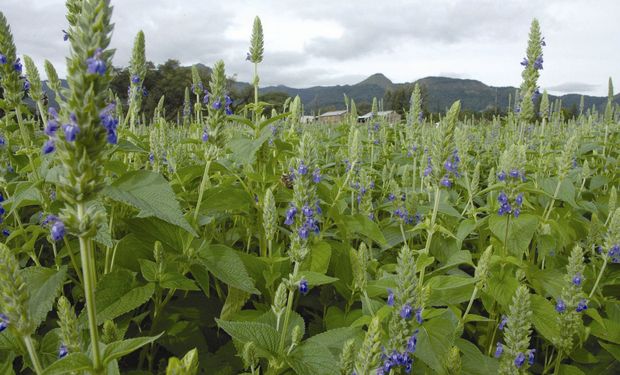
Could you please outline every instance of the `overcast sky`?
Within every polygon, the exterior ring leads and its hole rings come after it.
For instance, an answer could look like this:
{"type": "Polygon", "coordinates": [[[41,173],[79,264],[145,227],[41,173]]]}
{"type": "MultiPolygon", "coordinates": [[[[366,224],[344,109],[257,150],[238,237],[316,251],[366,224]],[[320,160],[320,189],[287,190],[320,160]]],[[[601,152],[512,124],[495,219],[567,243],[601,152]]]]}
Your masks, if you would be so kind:
{"type": "MultiPolygon", "coordinates": [[[[341,84],[353,84],[376,72],[382,72],[395,83],[408,82],[427,76],[443,76],[475,79],[494,86],[519,86],[522,67],[518,64],[524,58],[531,18],[538,17],[547,45],[544,49],[544,67],[539,84],[554,94],[572,92],[606,96],[609,75],[620,85],[620,35],[617,30],[617,18],[620,13],[620,0],[583,1],[579,0],[467,1],[383,1],[379,0],[333,1],[315,0],[311,1],[111,0],[114,6],[112,47],[116,48],[114,65],[127,66],[135,34],[141,29],[145,32],[147,59],[157,64],[173,57],[185,65],[201,62],[209,66],[223,58],[229,75],[236,74],[239,81],[251,81],[252,65],[245,61],[254,15],[260,16],[264,27],[265,41],[264,61],[259,68],[262,86],[282,84],[294,87],[341,84]]],[[[63,42],[61,29],[66,29],[64,0],[0,0],[0,9],[10,22],[19,54],[29,54],[41,68],[44,59],[52,60],[60,75],[64,77],[68,42],[63,42]]]]}

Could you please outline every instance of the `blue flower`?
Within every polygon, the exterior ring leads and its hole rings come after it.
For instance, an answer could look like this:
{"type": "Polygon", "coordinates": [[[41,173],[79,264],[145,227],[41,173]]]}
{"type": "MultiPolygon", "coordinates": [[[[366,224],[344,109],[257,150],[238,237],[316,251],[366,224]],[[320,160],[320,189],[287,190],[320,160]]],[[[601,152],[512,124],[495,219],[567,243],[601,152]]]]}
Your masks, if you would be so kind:
{"type": "Polygon", "coordinates": [[[207,142],[209,139],[209,135],[206,129],[204,130],[203,131],[202,136],[201,138],[203,142],[207,142]]]}
{"type": "Polygon", "coordinates": [[[0,53],[0,64],[4,65],[5,63],[6,65],[7,60],[6,56],[4,54],[0,53]]]}
{"type": "Polygon", "coordinates": [[[63,33],[63,41],[67,41],[68,40],[70,36],[69,36],[68,32],[63,29],[62,31],[63,33]]]}
{"type": "Polygon", "coordinates": [[[523,59],[520,63],[522,66],[527,67],[529,64],[528,60],[526,59],[528,58],[523,58],[523,59]]]}
{"type": "Polygon", "coordinates": [[[531,349],[527,352],[528,356],[528,363],[531,367],[534,363],[535,359],[535,355],[536,349],[531,349]]]}
{"type": "Polygon", "coordinates": [[[419,331],[419,330],[416,329],[413,334],[408,340],[407,345],[407,350],[409,353],[413,353],[416,351],[417,343],[417,335],[419,331]]]}
{"type": "Polygon", "coordinates": [[[558,299],[556,303],[556,304],[555,308],[558,313],[564,313],[566,309],[566,306],[563,300],[562,299],[558,299]]]}
{"type": "Polygon", "coordinates": [[[20,58],[16,58],[18,59],[13,63],[13,66],[14,70],[18,72],[18,73],[22,73],[23,67],[23,66],[20,61],[20,58]]]}
{"type": "Polygon", "coordinates": [[[68,142],[72,142],[76,140],[77,135],[80,131],[80,128],[75,124],[67,124],[63,125],[63,130],[65,134],[65,138],[68,142]]]}
{"type": "Polygon", "coordinates": [[[55,149],[55,145],[54,141],[50,139],[46,141],[42,149],[43,154],[47,154],[52,153],[55,149]]]}
{"type": "Polygon", "coordinates": [[[415,313],[416,321],[419,323],[417,324],[422,324],[423,322],[422,314],[423,308],[422,309],[421,307],[416,310],[416,315],[415,313]]]}
{"type": "Polygon", "coordinates": [[[2,232],[2,234],[6,237],[10,236],[10,232],[11,233],[8,229],[3,229],[2,232]]]}
{"type": "Polygon", "coordinates": [[[138,84],[140,82],[140,78],[139,76],[134,74],[134,75],[131,76],[131,82],[135,84],[138,84]]]}
{"type": "Polygon", "coordinates": [[[222,105],[221,101],[219,99],[215,101],[212,106],[213,109],[217,110],[221,109],[222,105]]]}
{"type": "Polygon", "coordinates": [[[543,68],[543,56],[541,55],[539,55],[536,59],[533,66],[534,66],[534,69],[538,70],[542,70],[543,68]]]}
{"type": "Polygon", "coordinates": [[[3,195],[0,191],[0,203],[3,202],[5,201],[3,200],[5,200],[3,195]]]}
{"type": "Polygon", "coordinates": [[[209,103],[210,95],[208,91],[206,90],[203,92],[205,93],[203,99],[203,104],[207,105],[209,103]]]}
{"type": "Polygon", "coordinates": [[[9,325],[9,321],[8,317],[4,314],[0,313],[0,332],[4,331],[8,326],[9,325]]]}
{"type": "Polygon", "coordinates": [[[524,354],[520,352],[516,357],[514,361],[514,363],[517,368],[521,368],[523,365],[526,359],[524,354]]]}
{"type": "Polygon", "coordinates": [[[546,46],[545,37],[542,37],[540,43],[541,46],[546,46]]]}
{"type": "Polygon", "coordinates": [[[44,133],[49,136],[53,136],[56,132],[60,126],[57,120],[53,119],[49,119],[46,126],[44,130],[44,133]]]}
{"type": "Polygon", "coordinates": [[[497,175],[499,181],[505,181],[507,175],[506,174],[504,171],[501,171],[498,175],[498,177],[497,175]]]}
{"type": "Polygon", "coordinates": [[[447,176],[444,176],[441,180],[440,182],[442,186],[447,187],[445,188],[450,188],[452,184],[450,180],[447,176]]]}
{"type": "Polygon", "coordinates": [[[298,173],[301,175],[306,175],[308,172],[308,168],[302,160],[298,168],[298,173]]]}
{"type": "Polygon", "coordinates": [[[515,199],[515,202],[519,207],[522,206],[523,202],[523,194],[521,193],[519,193],[515,199]]]}
{"type": "Polygon", "coordinates": [[[23,87],[24,91],[29,91],[31,86],[30,82],[27,80],[25,80],[23,84],[23,87]]]}
{"type": "Polygon", "coordinates": [[[412,307],[408,304],[406,304],[401,308],[400,315],[402,318],[407,320],[411,318],[413,311],[412,307]]]}
{"type": "Polygon", "coordinates": [[[508,322],[508,320],[507,316],[503,315],[499,325],[499,330],[503,330],[505,326],[508,322]]]}
{"type": "Polygon", "coordinates": [[[520,172],[516,169],[512,169],[509,173],[510,177],[515,178],[515,179],[519,177],[520,176],[520,172]]]}
{"type": "Polygon", "coordinates": [[[302,208],[302,212],[304,216],[308,217],[312,217],[314,212],[313,211],[308,205],[304,205],[302,208]]]}
{"type": "Polygon", "coordinates": [[[313,173],[312,178],[313,176],[313,182],[315,183],[319,183],[321,182],[321,178],[320,169],[318,168],[316,168],[313,173]]]}
{"type": "Polygon", "coordinates": [[[388,201],[393,202],[395,199],[395,195],[393,193],[389,193],[388,196],[388,201]]]}
{"type": "Polygon", "coordinates": [[[93,56],[86,60],[87,68],[87,72],[90,74],[97,74],[103,76],[106,71],[106,67],[105,63],[101,58],[102,52],[102,48],[97,48],[93,56]]]}
{"type": "Polygon", "coordinates": [[[52,240],[57,241],[61,240],[65,235],[65,226],[63,222],[59,220],[56,220],[53,224],[50,230],[52,240]]]}
{"type": "MultiPolygon", "coordinates": [[[[101,111],[99,115],[101,124],[107,131],[107,139],[108,143],[113,144],[117,144],[117,131],[118,119],[113,117],[112,114],[115,108],[115,103],[110,103],[101,111]]],[[[72,116],[76,116],[73,113],[72,116]]]]}
{"type": "Polygon", "coordinates": [[[497,342],[497,344],[494,356],[496,357],[494,358],[498,358],[502,355],[503,351],[503,346],[501,342],[497,342]]]}
{"type": "Polygon", "coordinates": [[[515,208],[513,212],[514,217],[517,218],[520,216],[520,210],[519,208],[515,208]]]}
{"type": "Polygon", "coordinates": [[[244,60],[248,61],[251,61],[251,56],[249,52],[247,52],[246,59],[244,60]]]}
{"type": "Polygon", "coordinates": [[[388,288],[387,291],[388,291],[387,304],[389,306],[393,306],[395,301],[395,296],[391,288],[388,288]]]}
{"type": "Polygon", "coordinates": [[[69,354],[68,348],[63,344],[61,344],[58,351],[58,358],[61,359],[65,357],[69,354]]]}
{"type": "Polygon", "coordinates": [[[291,206],[287,211],[286,214],[286,218],[284,224],[287,225],[291,225],[294,223],[294,219],[297,213],[297,209],[295,206],[291,206]]]}
{"type": "Polygon", "coordinates": [[[309,291],[309,289],[307,281],[305,279],[301,279],[298,286],[299,290],[299,291],[302,295],[306,295],[309,291]]]}
{"type": "Polygon", "coordinates": [[[231,99],[229,95],[225,95],[225,105],[227,106],[231,106],[229,105],[233,104],[233,100],[231,99]]]}
{"type": "Polygon", "coordinates": [[[225,109],[225,114],[228,115],[232,115],[234,113],[230,106],[226,106],[225,109]]]}
{"type": "Polygon", "coordinates": [[[581,286],[582,282],[582,275],[579,273],[578,273],[573,277],[572,282],[575,286],[581,286]]]}
{"type": "Polygon", "coordinates": [[[587,309],[588,308],[587,303],[588,302],[584,299],[581,299],[576,308],[577,313],[578,312],[581,312],[587,309]]]}

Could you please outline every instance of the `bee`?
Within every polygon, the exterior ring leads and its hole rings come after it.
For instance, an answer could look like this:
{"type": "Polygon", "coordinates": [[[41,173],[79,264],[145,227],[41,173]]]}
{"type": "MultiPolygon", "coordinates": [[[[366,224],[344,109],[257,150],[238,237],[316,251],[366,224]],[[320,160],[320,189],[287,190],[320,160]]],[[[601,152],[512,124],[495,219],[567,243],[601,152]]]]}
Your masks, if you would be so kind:
{"type": "Polygon", "coordinates": [[[281,177],[281,182],[286,188],[291,189],[293,188],[294,178],[295,178],[293,173],[283,173],[281,177]]]}

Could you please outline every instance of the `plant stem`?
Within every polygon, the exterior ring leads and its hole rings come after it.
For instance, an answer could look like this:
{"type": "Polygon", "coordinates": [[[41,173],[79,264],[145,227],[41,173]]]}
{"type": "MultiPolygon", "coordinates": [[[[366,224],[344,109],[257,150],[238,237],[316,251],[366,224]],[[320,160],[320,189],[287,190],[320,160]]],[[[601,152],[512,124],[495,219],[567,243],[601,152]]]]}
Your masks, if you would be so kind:
{"type": "Polygon", "coordinates": [[[194,214],[194,221],[196,221],[197,220],[201,204],[203,197],[204,191],[208,184],[209,174],[209,172],[211,161],[209,160],[205,162],[205,167],[200,186],[198,200],[196,204],[196,208],[194,214]]]}
{"type": "MultiPolygon", "coordinates": [[[[85,297],[89,328],[91,341],[94,369],[95,374],[101,373],[102,369],[102,363],[101,354],[99,349],[98,326],[96,318],[95,291],[94,259],[92,239],[80,235],[79,238],[85,297]]],[[[82,222],[85,214],[85,210],[84,203],[78,203],[77,208],[77,216],[78,222],[82,222]]]]}
{"type": "MultiPolygon", "coordinates": [[[[289,291],[287,301],[287,305],[285,313],[284,318],[280,340],[278,348],[278,353],[282,353],[284,349],[287,333],[289,321],[293,305],[294,295],[294,289],[291,288],[289,291]]],[[[295,280],[300,267],[300,263],[295,263],[295,264],[293,273],[290,280],[295,280]]]]}
{"type": "Polygon", "coordinates": [[[603,265],[599,273],[595,283],[588,297],[588,299],[591,299],[597,288],[607,264],[607,257],[606,254],[603,258],[603,265]]]}
{"type": "MultiPolygon", "coordinates": [[[[439,202],[441,194],[441,191],[439,187],[435,187],[435,194],[434,205],[432,213],[430,227],[427,238],[424,250],[423,249],[423,254],[427,255],[430,249],[430,245],[435,231],[435,228],[434,228],[438,210],[439,202]]],[[[420,271],[419,283],[420,287],[423,287],[423,283],[425,274],[425,270],[426,266],[424,266],[420,271]]]]}
{"type": "Polygon", "coordinates": [[[473,301],[475,300],[477,292],[478,292],[478,286],[475,286],[475,287],[470,298],[468,305],[464,313],[462,319],[464,325],[466,317],[467,316],[470,310],[473,305],[473,301]]]}
{"type": "Polygon", "coordinates": [[[39,360],[38,356],[34,347],[34,344],[30,335],[23,337],[23,340],[27,349],[30,358],[33,364],[34,368],[36,374],[41,374],[43,371],[42,367],[39,360]]]}
{"type": "Polygon", "coordinates": [[[559,370],[561,365],[562,355],[562,351],[560,350],[557,355],[554,368],[554,374],[559,374],[559,370]]]}

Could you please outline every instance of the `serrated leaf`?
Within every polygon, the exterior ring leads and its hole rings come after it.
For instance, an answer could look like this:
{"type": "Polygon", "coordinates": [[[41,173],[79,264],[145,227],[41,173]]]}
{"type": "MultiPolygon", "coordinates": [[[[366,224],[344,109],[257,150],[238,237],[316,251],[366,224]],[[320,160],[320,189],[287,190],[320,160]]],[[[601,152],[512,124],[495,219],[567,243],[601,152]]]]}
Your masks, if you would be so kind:
{"type": "Polygon", "coordinates": [[[29,267],[22,270],[22,275],[30,291],[29,308],[30,317],[37,328],[45,319],[48,313],[52,309],[55,301],[61,290],[66,277],[67,267],[63,266],[58,270],[41,267],[29,267]]]}
{"type": "Polygon", "coordinates": [[[489,220],[489,228],[502,244],[506,241],[509,252],[520,259],[525,250],[527,249],[538,226],[538,218],[530,214],[521,214],[518,218],[510,217],[509,223],[506,216],[492,215],[489,220]],[[508,231],[506,237],[506,225],[508,224],[508,231]]]}
{"type": "Polygon", "coordinates": [[[92,370],[92,363],[90,359],[86,354],[80,353],[72,353],[61,359],[60,359],[52,364],[43,371],[42,375],[55,375],[66,374],[83,371],[87,371],[92,370]]]}
{"type": "Polygon", "coordinates": [[[309,287],[317,286],[322,285],[329,284],[339,280],[337,278],[331,277],[317,272],[307,271],[303,271],[299,273],[300,275],[300,279],[305,279],[308,283],[309,287]]]}
{"type": "Polygon", "coordinates": [[[558,315],[552,303],[544,298],[536,294],[531,295],[532,321],[537,331],[550,342],[559,337],[560,335],[560,328],[558,324],[557,315],[558,315]]]}
{"type": "Polygon", "coordinates": [[[438,373],[444,373],[444,361],[454,341],[454,337],[457,324],[456,316],[450,310],[446,310],[443,314],[422,324],[419,328],[417,349],[415,355],[427,365],[438,373]]]}
{"type": "Polygon", "coordinates": [[[359,214],[354,214],[356,215],[344,216],[341,218],[347,230],[348,231],[357,234],[362,235],[372,240],[381,245],[386,244],[386,240],[383,234],[377,224],[365,215],[359,214]]]}
{"type": "Polygon", "coordinates": [[[142,337],[129,339],[113,342],[107,345],[103,353],[103,363],[106,364],[115,359],[120,358],[156,340],[164,334],[162,333],[156,336],[142,337]]]}
{"type": "Polygon", "coordinates": [[[217,324],[221,328],[234,339],[244,343],[251,341],[256,345],[258,354],[264,357],[275,356],[277,355],[279,340],[279,334],[277,330],[268,324],[257,322],[231,321],[227,321],[216,319],[217,324]]]}
{"type": "Polygon", "coordinates": [[[305,342],[296,348],[286,360],[297,375],[322,375],[339,374],[339,368],[337,358],[324,346],[311,342],[305,342]]]}
{"type": "Polygon", "coordinates": [[[243,262],[235,250],[223,245],[213,244],[202,247],[198,252],[205,267],[217,278],[229,285],[252,294],[261,294],[255,287],[254,281],[249,275],[243,262]]]}
{"type": "Polygon", "coordinates": [[[167,222],[178,226],[196,236],[196,233],[184,216],[176,199],[176,195],[165,178],[159,174],[151,171],[138,170],[129,172],[122,176],[111,185],[106,187],[102,193],[114,200],[128,204],[140,210],[139,217],[149,217],[153,216],[167,222]]]}

